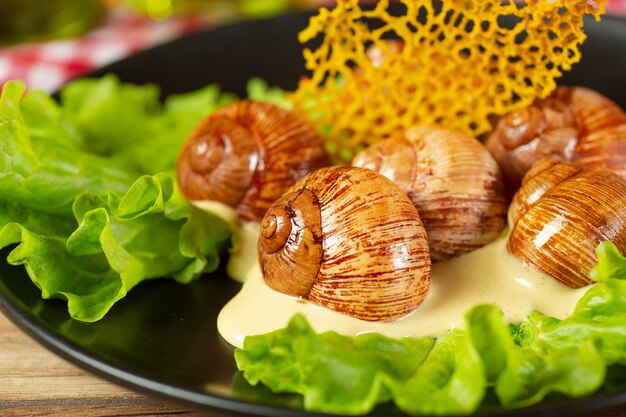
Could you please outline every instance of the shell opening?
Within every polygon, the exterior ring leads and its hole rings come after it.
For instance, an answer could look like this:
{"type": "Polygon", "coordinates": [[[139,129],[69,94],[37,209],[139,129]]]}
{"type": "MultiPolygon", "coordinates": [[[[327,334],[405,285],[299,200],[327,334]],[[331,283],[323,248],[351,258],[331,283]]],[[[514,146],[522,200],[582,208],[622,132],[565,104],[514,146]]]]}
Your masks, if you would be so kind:
{"type": "Polygon", "coordinates": [[[223,138],[212,135],[203,135],[196,138],[191,146],[189,159],[191,169],[196,172],[206,174],[212,171],[219,163],[223,157],[225,145],[223,138]]]}
{"type": "Polygon", "coordinates": [[[312,192],[305,189],[288,192],[276,202],[265,215],[262,222],[261,236],[259,240],[259,259],[266,283],[275,290],[293,296],[306,298],[316,281],[323,255],[323,237],[321,227],[321,213],[318,200],[312,192]]]}
{"type": "Polygon", "coordinates": [[[534,106],[533,106],[513,112],[507,115],[503,118],[503,131],[501,141],[506,149],[513,149],[526,144],[541,134],[545,128],[545,122],[541,110],[534,106]]]}
{"type": "Polygon", "coordinates": [[[190,136],[179,158],[177,166],[178,179],[181,190],[186,197],[192,200],[214,200],[235,207],[241,202],[250,186],[259,158],[255,139],[251,132],[244,126],[231,119],[215,117],[206,119],[190,136]]]}
{"type": "Polygon", "coordinates": [[[291,216],[286,206],[279,206],[277,207],[273,207],[265,216],[262,221],[261,236],[260,241],[267,253],[273,254],[282,248],[287,243],[292,231],[292,223],[291,216]]]}

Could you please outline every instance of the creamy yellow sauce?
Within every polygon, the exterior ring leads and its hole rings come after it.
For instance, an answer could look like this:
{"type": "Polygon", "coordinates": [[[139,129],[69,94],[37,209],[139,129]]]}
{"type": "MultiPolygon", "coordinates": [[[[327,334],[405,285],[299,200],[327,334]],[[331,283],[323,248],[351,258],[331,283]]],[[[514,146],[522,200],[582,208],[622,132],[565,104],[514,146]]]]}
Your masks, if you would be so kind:
{"type": "Polygon", "coordinates": [[[234,230],[238,229],[240,224],[239,217],[236,211],[232,207],[225,204],[217,201],[205,200],[198,200],[194,201],[190,201],[191,204],[201,210],[206,211],[222,219],[230,225],[234,230]]]}
{"type": "Polygon", "coordinates": [[[242,347],[245,336],[265,333],[285,327],[292,316],[297,313],[303,314],[317,332],[333,330],[341,334],[352,336],[368,332],[376,332],[395,338],[409,336],[439,336],[451,328],[464,328],[464,314],[477,304],[495,304],[503,310],[505,319],[509,322],[518,322],[535,310],[562,319],[571,313],[576,303],[588,288],[572,289],[544,274],[526,267],[506,250],[506,234],[485,247],[462,256],[433,265],[430,291],[425,301],[414,312],[403,318],[392,322],[368,322],[344,315],[306,301],[274,291],[265,284],[257,261],[256,246],[259,229],[258,224],[249,224],[240,230],[240,248],[232,255],[231,262],[245,264],[245,283],[240,291],[223,309],[218,317],[218,329],[223,338],[235,347],[242,347]]]}
{"type": "Polygon", "coordinates": [[[203,200],[205,201],[191,201],[191,204],[200,209],[212,213],[229,224],[234,233],[231,252],[227,266],[227,274],[233,279],[241,283],[245,282],[246,278],[259,268],[257,257],[257,242],[260,231],[259,223],[255,222],[240,222],[237,212],[231,207],[225,204],[215,201],[203,200]]]}

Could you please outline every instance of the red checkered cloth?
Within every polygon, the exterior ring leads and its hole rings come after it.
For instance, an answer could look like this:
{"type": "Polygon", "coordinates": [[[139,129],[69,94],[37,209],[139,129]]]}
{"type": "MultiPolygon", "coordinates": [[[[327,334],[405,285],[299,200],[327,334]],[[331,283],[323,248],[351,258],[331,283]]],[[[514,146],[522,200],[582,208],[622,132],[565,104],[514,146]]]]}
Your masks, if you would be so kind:
{"type": "Polygon", "coordinates": [[[621,16],[626,18],[626,0],[609,0],[606,7],[607,11],[608,14],[612,14],[617,16],[621,16]]]}
{"type": "Polygon", "coordinates": [[[26,44],[0,49],[0,86],[10,79],[23,79],[30,89],[36,88],[51,92],[57,89],[68,80],[120,59],[133,53],[201,29],[219,21],[225,20],[228,16],[213,15],[191,16],[170,19],[156,22],[145,17],[122,10],[115,10],[110,13],[102,23],[79,39],[54,41],[26,44]]]}
{"type": "MultiPolygon", "coordinates": [[[[214,14],[197,16],[175,18],[157,22],[124,10],[114,9],[102,24],[79,39],[54,41],[21,45],[0,49],[0,86],[10,79],[24,79],[30,89],[42,89],[49,92],[55,91],[68,80],[76,77],[136,52],[201,29],[217,22],[222,22],[235,16],[214,14]]],[[[626,0],[609,0],[607,4],[607,13],[626,17],[626,0]]],[[[310,3],[328,3],[328,0],[315,0],[310,3]]]]}

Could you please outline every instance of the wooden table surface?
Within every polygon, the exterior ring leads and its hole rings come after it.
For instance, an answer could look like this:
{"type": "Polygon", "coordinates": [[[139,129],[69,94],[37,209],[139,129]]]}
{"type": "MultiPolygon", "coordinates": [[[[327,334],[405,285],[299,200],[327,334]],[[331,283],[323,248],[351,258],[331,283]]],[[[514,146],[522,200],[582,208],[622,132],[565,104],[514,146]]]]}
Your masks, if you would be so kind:
{"type": "MultiPolygon", "coordinates": [[[[52,353],[25,334],[0,313],[0,417],[60,416],[65,417],[100,417],[171,416],[207,416],[205,414],[158,401],[108,382],[77,367],[52,353]]],[[[599,415],[596,417],[626,417],[626,410],[599,415]]]]}
{"type": "Polygon", "coordinates": [[[0,416],[5,417],[56,416],[62,417],[123,416],[205,416],[205,414],[161,402],[110,383],[79,368],[52,353],[25,334],[0,313],[0,416]]]}

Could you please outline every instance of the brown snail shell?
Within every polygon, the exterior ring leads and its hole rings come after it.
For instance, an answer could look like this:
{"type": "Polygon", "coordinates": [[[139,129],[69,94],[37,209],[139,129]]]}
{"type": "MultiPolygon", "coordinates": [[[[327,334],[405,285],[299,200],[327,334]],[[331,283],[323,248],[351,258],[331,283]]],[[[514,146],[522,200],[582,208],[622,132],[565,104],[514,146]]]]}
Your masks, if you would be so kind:
{"type": "Polygon", "coordinates": [[[283,196],[274,203],[263,219],[258,247],[259,259],[265,280],[270,287],[286,294],[302,298],[347,315],[370,321],[386,321],[402,317],[414,310],[425,299],[430,283],[430,261],[426,234],[416,209],[402,190],[380,174],[362,168],[336,166],[317,170],[299,181],[283,196]]]}
{"type": "Polygon", "coordinates": [[[626,247],[626,180],[607,170],[598,169],[586,170],[575,164],[544,159],[537,162],[524,178],[523,184],[511,203],[509,214],[512,229],[507,245],[510,252],[525,263],[550,275],[573,288],[579,288],[592,283],[589,273],[597,261],[596,246],[604,241],[612,241],[623,254],[626,247]]]}
{"type": "Polygon", "coordinates": [[[177,174],[181,191],[189,200],[215,200],[234,207],[242,218],[252,220],[261,219],[271,204],[299,179],[311,171],[329,163],[321,138],[310,124],[291,113],[272,104],[243,100],[220,109],[201,122],[189,136],[181,151],[177,163],[177,174]]]}
{"type": "Polygon", "coordinates": [[[415,127],[406,132],[404,137],[388,139],[375,144],[358,154],[353,161],[353,165],[371,169],[381,173],[399,185],[408,195],[416,207],[427,231],[432,259],[436,261],[459,255],[483,246],[496,238],[506,226],[506,202],[501,174],[497,163],[480,142],[457,131],[433,127],[415,127]]]}
{"type": "Polygon", "coordinates": [[[585,168],[601,168],[608,169],[626,178],[626,113],[617,105],[609,99],[594,91],[583,87],[558,87],[548,98],[536,101],[530,107],[510,113],[500,118],[494,130],[487,138],[486,145],[501,166],[507,187],[512,195],[518,188],[524,175],[537,160],[547,157],[566,162],[574,162],[585,168]]]}

